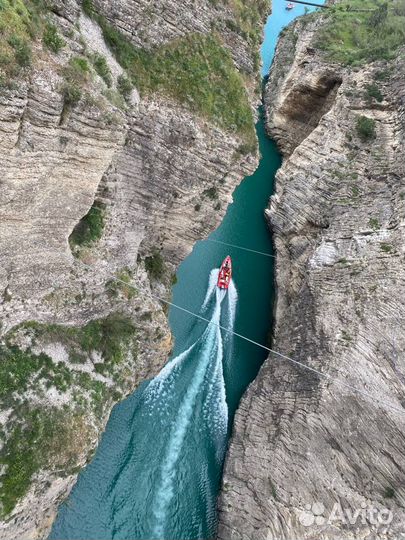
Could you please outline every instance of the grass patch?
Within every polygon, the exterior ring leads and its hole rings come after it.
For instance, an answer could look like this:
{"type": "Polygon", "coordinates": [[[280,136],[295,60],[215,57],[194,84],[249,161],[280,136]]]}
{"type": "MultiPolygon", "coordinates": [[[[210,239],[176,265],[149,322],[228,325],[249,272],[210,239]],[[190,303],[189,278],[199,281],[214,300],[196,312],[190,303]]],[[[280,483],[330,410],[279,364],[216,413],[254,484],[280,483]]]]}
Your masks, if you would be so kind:
{"type": "Polygon", "coordinates": [[[127,103],[121,93],[111,88],[107,88],[103,93],[103,94],[112,105],[117,108],[121,110],[125,110],[127,106],[127,103]]]}
{"type": "Polygon", "coordinates": [[[75,56],[70,59],[68,65],[64,69],[64,76],[69,82],[74,83],[79,85],[83,85],[89,82],[91,73],[90,66],[86,58],[82,56],[75,56]]]}
{"type": "Polygon", "coordinates": [[[391,253],[393,250],[394,249],[392,245],[387,243],[383,243],[385,242],[381,243],[380,244],[380,248],[383,252],[387,253],[391,253]]]}
{"type": "Polygon", "coordinates": [[[235,20],[228,19],[226,23],[229,29],[239,34],[248,44],[252,53],[253,65],[255,70],[259,69],[260,58],[257,52],[261,43],[263,22],[271,10],[271,3],[267,0],[232,0],[229,2],[234,14],[235,20]]]}
{"type": "Polygon", "coordinates": [[[31,47],[28,41],[21,38],[17,36],[11,36],[8,41],[8,42],[14,50],[15,59],[18,65],[23,68],[31,65],[32,55],[31,47]]]}
{"type": "Polygon", "coordinates": [[[6,87],[10,85],[12,79],[16,77],[20,74],[22,69],[28,67],[31,62],[31,43],[41,30],[42,25],[42,21],[40,17],[41,9],[40,3],[28,0],[0,0],[0,86],[6,87]]]}
{"type": "Polygon", "coordinates": [[[374,119],[361,115],[356,117],[356,131],[358,135],[363,142],[367,142],[376,138],[375,121],[374,119]]]}
{"type": "Polygon", "coordinates": [[[369,221],[369,226],[375,231],[380,229],[381,227],[381,225],[378,219],[376,218],[370,218],[369,221]]]}
{"type": "Polygon", "coordinates": [[[24,405],[3,448],[0,460],[0,464],[6,468],[0,477],[1,481],[0,493],[1,515],[4,519],[14,508],[17,503],[27,492],[31,484],[32,475],[44,468],[53,468],[58,465],[71,470],[76,465],[75,461],[77,457],[76,444],[77,436],[82,434],[84,421],[82,416],[78,414],[67,413],[54,407],[31,407],[24,405]]]}
{"type": "Polygon", "coordinates": [[[152,279],[157,280],[161,279],[164,275],[166,270],[163,257],[159,251],[155,248],[150,256],[145,257],[145,267],[149,275],[152,279]]]}
{"type": "Polygon", "coordinates": [[[325,51],[329,59],[345,64],[359,65],[365,62],[380,60],[388,60],[396,57],[397,51],[405,42],[405,4],[391,0],[386,1],[364,0],[345,0],[329,8],[325,14],[326,23],[319,32],[317,46],[325,51]]]}
{"type": "MultiPolygon", "coordinates": [[[[12,348],[12,339],[15,332],[20,329],[26,330],[33,334],[33,339],[42,343],[61,343],[69,353],[69,360],[75,363],[82,361],[93,351],[97,351],[110,371],[123,361],[127,349],[135,335],[136,330],[131,320],[126,316],[119,314],[112,314],[105,318],[93,320],[82,327],[73,327],[55,324],[43,324],[32,321],[24,323],[10,333],[8,339],[8,346],[12,348]]],[[[18,360],[26,366],[20,367],[21,375],[16,374],[11,368],[12,380],[8,380],[6,373],[0,372],[0,380],[5,381],[8,387],[24,391],[28,388],[22,387],[19,381],[29,381],[29,374],[34,371],[38,371],[39,365],[47,367],[43,374],[48,376],[52,367],[52,360],[45,355],[30,355],[13,348],[13,352],[16,368],[18,360]],[[17,387],[11,384],[15,378],[17,387]]],[[[62,363],[58,365],[62,371],[66,369],[62,374],[62,378],[68,386],[71,381],[68,373],[69,369],[62,363]]],[[[0,400],[2,394],[0,385],[0,400]]]]}
{"type": "Polygon", "coordinates": [[[378,70],[373,74],[373,78],[378,81],[385,81],[389,79],[392,73],[392,70],[390,69],[386,69],[382,70],[378,70]]]}
{"type": "Polygon", "coordinates": [[[377,84],[373,83],[366,86],[366,96],[370,101],[374,99],[379,102],[383,102],[383,96],[377,84]]]}
{"type": "Polygon", "coordinates": [[[95,201],[89,211],[79,222],[74,228],[69,238],[69,243],[74,254],[77,253],[77,248],[80,248],[88,246],[99,240],[103,233],[105,222],[104,223],[105,208],[105,204],[95,201]]]}
{"type": "Polygon", "coordinates": [[[106,42],[136,88],[143,94],[162,93],[182,103],[197,114],[210,120],[226,130],[236,132],[248,143],[255,144],[254,120],[242,77],[235,68],[230,54],[223,46],[218,35],[214,32],[206,35],[197,33],[191,34],[150,50],[136,48],[118,31],[101,16],[93,10],[91,2],[87,0],[85,10],[100,25],[106,42]]]}
{"type": "Polygon", "coordinates": [[[131,93],[133,89],[133,85],[130,79],[124,75],[122,74],[118,76],[117,83],[117,88],[118,92],[122,95],[124,99],[128,101],[130,97],[131,93]]]}
{"type": "Polygon", "coordinates": [[[109,88],[112,84],[112,79],[111,72],[105,57],[98,53],[96,53],[91,56],[91,60],[93,64],[94,68],[97,73],[104,81],[109,88]]]}
{"type": "Polygon", "coordinates": [[[57,53],[64,47],[65,43],[63,39],[60,35],[57,28],[54,24],[47,23],[44,30],[43,37],[43,41],[46,47],[53,52],[57,53]]]}

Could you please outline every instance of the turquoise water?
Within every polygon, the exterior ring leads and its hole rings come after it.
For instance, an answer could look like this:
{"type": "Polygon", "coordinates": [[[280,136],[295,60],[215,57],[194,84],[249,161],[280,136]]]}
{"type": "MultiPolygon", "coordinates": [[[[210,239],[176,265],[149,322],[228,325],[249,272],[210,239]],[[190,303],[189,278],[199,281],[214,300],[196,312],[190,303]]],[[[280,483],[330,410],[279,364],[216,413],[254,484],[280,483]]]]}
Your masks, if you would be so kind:
{"type": "MultiPolygon", "coordinates": [[[[296,4],[292,10],[286,10],[285,7],[287,2],[283,0],[272,0],[272,14],[268,19],[264,28],[264,40],[261,48],[262,68],[262,75],[264,76],[268,74],[272,61],[280,32],[286,26],[298,16],[314,11],[316,8],[309,6],[305,6],[301,4],[296,4]]],[[[310,0],[321,5],[324,4],[325,0],[310,0]]]]}
{"type": "MultiPolygon", "coordinates": [[[[216,500],[231,421],[242,393],[253,379],[266,356],[266,352],[217,328],[218,323],[261,343],[268,343],[274,292],[272,258],[206,241],[196,242],[192,253],[179,267],[177,284],[173,289],[173,302],[186,308],[201,313],[215,324],[207,324],[173,308],[169,317],[175,340],[175,349],[169,362],[156,378],[143,384],[128,398],[114,408],[93,460],[80,474],[77,483],[68,499],[61,507],[50,536],[52,540],[98,539],[132,540],[139,539],[189,540],[214,538],[216,528],[216,500]],[[228,253],[232,256],[234,267],[233,283],[228,293],[216,289],[217,268],[228,253]]],[[[273,189],[274,176],[281,160],[274,144],[265,135],[261,118],[256,126],[262,158],[255,173],[245,179],[236,190],[223,222],[210,238],[272,254],[271,238],[263,213],[273,189]]],[[[297,7],[287,14],[283,0],[273,0],[273,13],[265,26],[265,41],[262,51],[264,65],[270,65],[277,37],[282,27],[305,9],[297,7]]]]}

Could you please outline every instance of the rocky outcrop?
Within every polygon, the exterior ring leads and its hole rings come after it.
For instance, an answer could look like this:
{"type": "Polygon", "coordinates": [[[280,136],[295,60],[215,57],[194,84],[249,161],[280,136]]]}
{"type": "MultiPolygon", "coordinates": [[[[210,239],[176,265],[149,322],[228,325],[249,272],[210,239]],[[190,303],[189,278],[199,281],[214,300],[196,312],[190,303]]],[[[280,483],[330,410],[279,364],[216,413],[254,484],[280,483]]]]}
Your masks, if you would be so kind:
{"type": "Polygon", "coordinates": [[[400,58],[387,62],[377,62],[354,69],[331,63],[314,46],[314,39],[323,20],[311,17],[290,28],[280,42],[265,93],[267,129],[277,142],[285,158],[276,178],[276,190],[266,214],[275,236],[277,292],[273,349],[306,365],[310,371],[272,353],[242,400],[235,419],[234,430],[227,457],[220,503],[219,539],[309,539],[402,538],[405,514],[404,467],[405,436],[404,361],[405,338],[402,322],[404,314],[404,241],[405,211],[403,146],[404,142],[404,65],[400,58]],[[360,116],[368,117],[375,128],[375,137],[363,138],[357,122],[360,116]],[[365,89],[378,85],[382,100],[372,99],[365,89]]]}
{"type": "MultiPolygon", "coordinates": [[[[84,16],[80,2],[52,2],[50,18],[66,44],[57,55],[45,49],[38,41],[34,43],[34,63],[25,76],[0,91],[0,160],[1,196],[0,274],[1,362],[10,362],[16,390],[1,395],[1,455],[0,538],[41,538],[47,535],[58,505],[73,485],[78,471],[90,457],[114,403],[160,369],[170,352],[171,340],[163,306],[149,295],[151,291],[168,298],[174,269],[192,248],[193,243],[213,230],[223,216],[235,185],[255,168],[258,157],[241,151],[241,138],[160,93],[141,96],[135,88],[125,105],[117,90],[117,78],[124,72],[104,44],[98,24],[84,16]],[[19,444],[18,436],[43,437],[44,413],[55,421],[60,433],[46,440],[46,458],[19,444]],[[97,210],[102,214],[96,239],[78,247],[72,243],[72,233],[85,219],[92,220],[97,210]],[[74,67],[84,73],[72,73],[72,59],[87,57],[90,64],[96,53],[105,57],[112,80],[110,89],[92,67],[91,78],[83,61],[74,67]],[[13,482],[10,466],[18,466],[12,456],[26,462],[25,451],[33,461],[32,471],[24,465],[19,479],[8,492],[6,482],[13,482]],[[69,86],[73,77],[83,77],[80,99],[69,86]],[[111,323],[114,329],[115,345],[104,349],[111,323]],[[51,447],[59,437],[65,441],[64,452],[51,447]],[[18,357],[28,370],[19,373],[18,357]]],[[[253,65],[252,45],[225,20],[232,16],[231,9],[206,1],[197,8],[195,3],[154,5],[144,2],[99,2],[95,2],[98,11],[136,45],[149,49],[192,32],[209,32],[216,22],[224,31],[223,40],[232,52],[236,65],[247,71],[246,86],[253,102],[256,69],[253,65]]]]}

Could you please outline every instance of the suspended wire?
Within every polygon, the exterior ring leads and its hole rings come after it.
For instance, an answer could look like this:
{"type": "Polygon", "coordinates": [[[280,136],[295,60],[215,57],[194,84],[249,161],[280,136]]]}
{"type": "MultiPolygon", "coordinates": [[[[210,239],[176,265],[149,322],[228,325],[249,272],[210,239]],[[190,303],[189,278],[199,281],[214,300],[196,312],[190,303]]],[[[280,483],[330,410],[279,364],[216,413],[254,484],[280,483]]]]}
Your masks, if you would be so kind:
{"type": "Polygon", "coordinates": [[[276,256],[272,254],[266,253],[251,249],[241,246],[233,244],[232,244],[218,240],[208,238],[202,241],[206,241],[211,242],[235,248],[254,253],[273,258],[276,258],[276,256]]]}
{"type": "MultiPolygon", "coordinates": [[[[301,362],[268,347],[247,337],[202,316],[194,312],[158,296],[148,291],[145,291],[147,295],[155,299],[168,305],[215,326],[237,337],[263,349],[289,362],[302,368],[317,374],[321,377],[364,396],[370,399],[374,402],[378,402],[399,413],[405,414],[405,410],[398,407],[359,388],[318,370],[301,362]]],[[[136,287],[118,278],[113,276],[113,279],[138,291],[136,287]]]]}
{"type": "MultiPolygon", "coordinates": [[[[300,367],[317,374],[321,377],[364,396],[385,405],[389,408],[405,415],[405,410],[399,408],[384,400],[377,398],[373,395],[352,385],[320,371],[303,363],[268,347],[247,337],[208,319],[181,306],[177,305],[154,294],[148,291],[144,291],[150,297],[197,318],[210,324],[214,324],[223,330],[234,335],[239,338],[244,340],[300,367]]],[[[202,241],[211,242],[239,249],[269,257],[276,258],[276,256],[241,246],[213,239],[208,238],[202,241]]],[[[112,279],[136,290],[139,290],[134,286],[111,274],[112,279]]],[[[90,269],[91,266],[81,262],[82,265],[90,269]]]]}

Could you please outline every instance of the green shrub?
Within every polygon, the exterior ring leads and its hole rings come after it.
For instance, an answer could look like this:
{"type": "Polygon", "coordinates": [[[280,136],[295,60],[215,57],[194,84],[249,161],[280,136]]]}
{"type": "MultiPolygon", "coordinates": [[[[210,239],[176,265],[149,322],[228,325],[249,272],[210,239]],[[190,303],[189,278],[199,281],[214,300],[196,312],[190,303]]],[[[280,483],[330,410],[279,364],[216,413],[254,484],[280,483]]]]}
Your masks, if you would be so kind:
{"type": "Polygon", "coordinates": [[[381,92],[378,87],[375,83],[373,83],[366,86],[366,93],[368,98],[371,99],[375,98],[374,99],[379,102],[383,101],[383,97],[381,92]]]}
{"type": "Polygon", "coordinates": [[[117,83],[117,89],[122,96],[127,100],[129,99],[132,91],[133,90],[133,86],[129,78],[122,74],[118,76],[117,83]]]}
{"type": "Polygon", "coordinates": [[[376,218],[370,218],[369,221],[369,226],[374,230],[379,230],[381,227],[379,220],[376,218]]]}
{"type": "Polygon", "coordinates": [[[367,142],[376,138],[375,122],[374,119],[362,115],[357,117],[356,122],[356,130],[358,135],[363,142],[367,142]]]}
{"type": "Polygon", "coordinates": [[[71,58],[67,66],[64,67],[63,74],[66,82],[63,84],[62,91],[64,98],[64,103],[65,107],[72,107],[78,103],[82,97],[84,88],[90,79],[90,67],[86,59],[81,56],[76,56],[71,58]]]}
{"type": "Polygon", "coordinates": [[[88,246],[100,239],[104,229],[104,213],[105,207],[103,203],[95,202],[88,212],[79,222],[74,228],[69,238],[70,245],[74,252],[77,251],[73,248],[88,246]]]}
{"type": "Polygon", "coordinates": [[[374,79],[379,81],[383,81],[388,80],[391,74],[391,70],[387,69],[383,69],[385,70],[379,70],[374,73],[373,76],[374,79]]]}
{"type": "Polygon", "coordinates": [[[382,242],[381,244],[380,242],[380,247],[383,252],[388,253],[392,252],[394,248],[393,247],[391,244],[386,243],[382,242]]]}
{"type": "Polygon", "coordinates": [[[4,519],[14,508],[17,503],[27,492],[31,484],[31,479],[35,473],[44,468],[49,468],[52,460],[58,464],[66,460],[65,464],[69,467],[69,458],[74,461],[74,454],[69,454],[69,447],[74,447],[75,435],[74,431],[75,421],[69,414],[54,407],[30,407],[26,404],[18,416],[25,418],[15,421],[2,451],[0,462],[5,468],[1,475],[0,501],[2,506],[1,514],[4,519]]]}
{"type": "Polygon", "coordinates": [[[151,278],[156,280],[160,279],[164,276],[165,272],[165,266],[163,258],[160,252],[156,249],[154,249],[151,255],[145,258],[145,267],[148,273],[151,278]]]}
{"type": "Polygon", "coordinates": [[[92,62],[97,73],[104,81],[109,88],[112,84],[112,79],[111,72],[105,57],[100,54],[96,53],[92,57],[92,62]]]}
{"type": "Polygon", "coordinates": [[[71,58],[68,64],[64,70],[64,76],[68,82],[72,82],[83,85],[89,81],[90,77],[90,67],[86,58],[82,56],[75,56],[71,58]]]}
{"type": "Polygon", "coordinates": [[[47,23],[44,30],[43,37],[43,41],[47,48],[51,50],[52,52],[57,53],[64,47],[65,43],[63,39],[59,34],[57,27],[51,23],[47,23]]]}
{"type": "Polygon", "coordinates": [[[214,200],[218,198],[218,189],[214,186],[211,187],[207,189],[202,192],[202,195],[207,197],[212,200],[214,200]]]}
{"type": "Polygon", "coordinates": [[[76,105],[80,100],[82,96],[82,91],[77,85],[73,84],[65,83],[62,88],[62,92],[64,99],[64,105],[67,107],[72,107],[76,105]]]}
{"type": "Polygon", "coordinates": [[[358,186],[353,185],[351,189],[352,189],[352,193],[353,197],[358,197],[360,193],[360,191],[358,187],[358,186]]]}
{"type": "Polygon", "coordinates": [[[131,284],[132,278],[131,272],[125,268],[116,274],[117,279],[113,278],[106,283],[106,288],[110,296],[117,297],[120,292],[126,299],[131,300],[137,293],[137,289],[131,284]]]}
{"type": "Polygon", "coordinates": [[[243,155],[253,154],[255,152],[256,148],[256,144],[249,143],[241,143],[236,150],[235,153],[240,156],[243,155]]]}
{"type": "Polygon", "coordinates": [[[88,17],[93,18],[94,18],[95,14],[95,12],[92,0],[82,0],[82,7],[83,11],[88,17]]]}
{"type": "Polygon", "coordinates": [[[31,63],[32,57],[32,53],[31,48],[27,40],[26,40],[14,35],[9,38],[8,43],[12,46],[14,50],[15,58],[19,66],[24,67],[28,67],[31,63]]]}

